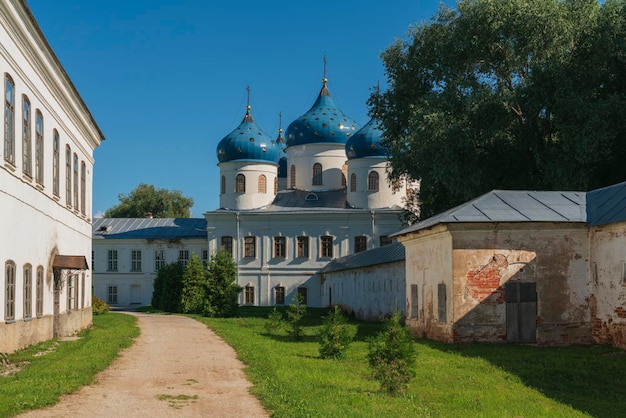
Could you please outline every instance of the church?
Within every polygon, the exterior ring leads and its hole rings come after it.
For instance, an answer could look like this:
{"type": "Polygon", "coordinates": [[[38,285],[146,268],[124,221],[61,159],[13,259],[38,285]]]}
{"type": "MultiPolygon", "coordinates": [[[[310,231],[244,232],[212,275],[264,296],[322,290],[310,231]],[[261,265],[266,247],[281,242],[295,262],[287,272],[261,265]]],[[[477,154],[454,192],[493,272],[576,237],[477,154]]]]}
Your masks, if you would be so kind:
{"type": "Polygon", "coordinates": [[[275,138],[263,132],[253,118],[249,102],[241,123],[217,143],[216,152],[220,175],[219,181],[220,207],[204,213],[206,231],[189,233],[188,227],[181,237],[176,236],[176,225],[186,225],[190,222],[170,222],[166,235],[158,237],[158,219],[145,219],[135,222],[118,219],[95,219],[94,224],[94,293],[106,301],[121,304],[149,304],[158,265],[187,258],[191,247],[204,262],[221,250],[231,253],[237,265],[237,282],[244,289],[240,296],[240,305],[268,306],[290,304],[296,294],[302,295],[306,304],[313,307],[327,306],[332,303],[332,294],[324,294],[319,271],[333,259],[390,244],[389,236],[401,228],[403,207],[408,185],[387,181],[388,158],[381,144],[382,134],[374,117],[362,127],[338,108],[331,95],[324,76],[319,95],[310,109],[288,125],[283,137],[282,127],[275,138]],[[198,249],[198,233],[203,234],[204,248],[198,249]],[[144,262],[138,269],[137,257],[144,262]]]}

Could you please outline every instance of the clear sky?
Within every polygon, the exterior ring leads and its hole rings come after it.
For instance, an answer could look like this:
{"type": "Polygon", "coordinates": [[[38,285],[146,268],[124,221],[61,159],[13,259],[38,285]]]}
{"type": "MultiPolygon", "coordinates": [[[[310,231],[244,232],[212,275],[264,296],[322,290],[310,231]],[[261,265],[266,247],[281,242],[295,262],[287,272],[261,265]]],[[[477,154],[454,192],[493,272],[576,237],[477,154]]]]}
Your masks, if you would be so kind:
{"type": "Polygon", "coordinates": [[[312,106],[319,92],[324,69],[322,56],[327,55],[327,76],[331,95],[340,108],[362,126],[368,121],[366,101],[373,87],[379,82],[385,88],[384,68],[379,56],[384,49],[406,34],[410,25],[429,20],[435,14],[440,2],[435,0],[389,0],[385,1],[337,0],[300,1],[295,0],[27,0],[32,11],[53,49],[80,93],[106,138],[95,152],[93,203],[94,217],[120,202],[117,195],[130,193],[140,182],[180,192],[194,199],[192,217],[201,217],[204,212],[219,208],[219,170],[217,166],[216,147],[220,140],[239,125],[245,113],[247,85],[251,87],[252,116],[265,133],[275,138],[279,127],[279,111],[283,116],[283,129],[312,106]]]}

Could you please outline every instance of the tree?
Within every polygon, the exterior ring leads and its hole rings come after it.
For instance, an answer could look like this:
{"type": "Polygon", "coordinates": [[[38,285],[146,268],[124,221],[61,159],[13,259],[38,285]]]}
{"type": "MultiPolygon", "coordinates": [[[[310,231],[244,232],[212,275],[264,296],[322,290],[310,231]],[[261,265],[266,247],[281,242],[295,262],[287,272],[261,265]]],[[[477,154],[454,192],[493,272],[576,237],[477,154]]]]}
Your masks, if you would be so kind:
{"type": "Polygon", "coordinates": [[[306,314],[307,308],[304,302],[304,296],[297,292],[293,298],[293,303],[288,306],[287,313],[287,321],[291,328],[290,332],[293,338],[297,341],[301,340],[303,335],[303,327],[302,322],[306,314]]]}
{"type": "Polygon", "coordinates": [[[208,281],[208,274],[206,269],[202,264],[202,262],[196,254],[192,253],[191,257],[186,266],[183,272],[182,277],[181,306],[183,313],[202,313],[207,295],[208,281]]]}
{"type": "Polygon", "coordinates": [[[389,86],[388,91],[374,91],[369,100],[370,112],[379,116],[391,162],[390,180],[408,178],[421,181],[419,198],[422,217],[428,217],[493,189],[587,190],[626,180],[626,119],[622,114],[626,97],[626,1],[609,0],[600,4],[595,0],[460,0],[455,11],[442,6],[432,20],[412,28],[408,36],[387,48],[382,55],[389,86]]]}
{"type": "Polygon", "coordinates": [[[242,289],[236,282],[236,267],[232,256],[227,252],[222,251],[212,256],[208,267],[208,276],[206,294],[203,311],[204,316],[217,317],[224,317],[236,315],[238,308],[238,296],[242,289]]]}
{"type": "Polygon", "coordinates": [[[330,358],[335,359],[341,359],[345,357],[345,353],[353,339],[353,335],[348,327],[347,322],[339,306],[335,305],[329,313],[323,317],[323,326],[319,336],[320,350],[320,357],[326,359],[330,358]]]}
{"type": "Polygon", "coordinates": [[[177,313],[182,311],[181,304],[182,287],[183,289],[182,278],[184,269],[181,263],[174,262],[161,267],[158,271],[154,281],[153,288],[152,305],[154,308],[177,313]]]}
{"type": "Polygon", "coordinates": [[[105,212],[104,217],[109,218],[125,218],[144,217],[149,213],[156,218],[189,218],[191,214],[190,210],[193,205],[193,199],[183,196],[181,192],[177,190],[170,191],[166,189],[157,189],[152,185],[141,183],[128,195],[120,194],[118,196],[120,203],[105,212]]]}

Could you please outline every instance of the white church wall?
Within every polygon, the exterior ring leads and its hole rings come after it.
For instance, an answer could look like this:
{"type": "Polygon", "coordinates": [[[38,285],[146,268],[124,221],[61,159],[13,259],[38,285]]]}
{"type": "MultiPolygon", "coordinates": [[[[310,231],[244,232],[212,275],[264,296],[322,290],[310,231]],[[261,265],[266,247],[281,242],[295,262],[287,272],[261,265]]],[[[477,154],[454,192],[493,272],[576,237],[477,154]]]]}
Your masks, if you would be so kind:
{"type": "Polygon", "coordinates": [[[287,172],[288,170],[288,187],[293,183],[291,177],[293,165],[296,175],[295,188],[301,190],[329,190],[338,189],[346,185],[342,185],[342,168],[346,161],[345,146],[342,144],[314,143],[312,144],[300,145],[287,147],[285,151],[287,155],[288,161],[287,172]],[[313,185],[313,165],[317,163],[321,164],[322,168],[322,185],[313,185]]]}

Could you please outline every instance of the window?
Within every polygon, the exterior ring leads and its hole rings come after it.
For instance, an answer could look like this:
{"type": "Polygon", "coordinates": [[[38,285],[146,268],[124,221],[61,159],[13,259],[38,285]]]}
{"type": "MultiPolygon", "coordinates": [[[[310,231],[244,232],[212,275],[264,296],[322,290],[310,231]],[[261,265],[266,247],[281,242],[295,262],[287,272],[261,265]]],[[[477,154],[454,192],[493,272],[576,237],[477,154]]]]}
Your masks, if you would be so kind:
{"type": "Polygon", "coordinates": [[[235,193],[245,193],[245,176],[242,174],[237,174],[235,180],[235,193]]]}
{"type": "Polygon", "coordinates": [[[232,257],[233,253],[233,240],[232,236],[222,236],[221,241],[221,251],[228,252],[232,257]]]}
{"type": "Polygon", "coordinates": [[[379,189],[379,176],[377,172],[375,171],[371,171],[368,175],[368,191],[378,191],[379,189]]]}
{"type": "Polygon", "coordinates": [[[118,290],[116,285],[110,285],[108,286],[108,290],[107,303],[110,304],[117,304],[118,302],[118,290]]]}
{"type": "Polygon", "coordinates": [[[80,195],[80,211],[82,215],[86,215],[86,166],[84,161],[81,161],[81,179],[80,190],[81,188],[80,195]]]}
{"type": "Polygon", "coordinates": [[[308,289],[305,287],[298,287],[297,293],[301,298],[301,304],[305,305],[308,304],[308,289]]]}
{"type": "Polygon", "coordinates": [[[361,252],[366,250],[367,248],[367,237],[365,236],[355,236],[354,241],[355,249],[355,253],[361,252]]]}
{"type": "Polygon", "coordinates": [[[258,178],[258,193],[262,194],[266,194],[267,193],[266,176],[264,175],[260,175],[258,178]]]}
{"type": "Polygon", "coordinates": [[[4,118],[4,159],[8,162],[14,165],[15,163],[15,129],[14,122],[15,103],[14,94],[15,96],[14,88],[15,90],[14,84],[11,78],[8,74],[5,74],[5,95],[4,118]]]}
{"type": "Polygon", "coordinates": [[[341,171],[341,185],[342,187],[346,187],[347,185],[347,180],[346,182],[348,168],[346,164],[343,164],[341,171]]]}
{"type": "Polygon", "coordinates": [[[23,136],[22,140],[23,156],[23,172],[27,177],[32,177],[32,152],[31,129],[31,110],[30,103],[25,95],[23,98],[22,121],[22,130],[23,136]]]}
{"type": "Polygon", "coordinates": [[[418,285],[414,284],[411,284],[411,318],[418,318],[418,285]]]}
{"type": "Polygon", "coordinates": [[[323,184],[322,179],[322,165],[319,163],[315,163],[313,166],[312,185],[321,185],[323,184]]]}
{"type": "Polygon", "coordinates": [[[355,173],[352,173],[350,177],[350,192],[356,192],[357,188],[357,178],[355,173]]]}
{"type": "Polygon", "coordinates": [[[183,267],[186,267],[189,260],[189,250],[179,250],[179,260],[178,258],[179,263],[181,263],[183,267]]]}
{"type": "Polygon", "coordinates": [[[222,175],[220,181],[220,194],[225,194],[226,190],[226,179],[224,175],[222,175]]]}
{"type": "Polygon", "coordinates": [[[297,237],[297,257],[300,258],[308,258],[309,256],[309,237],[307,236],[301,236],[297,237]]]}
{"type": "Polygon", "coordinates": [[[323,258],[332,258],[333,256],[333,237],[331,236],[322,236],[321,239],[320,256],[323,258]]]}
{"type": "Polygon", "coordinates": [[[204,268],[208,267],[209,259],[208,254],[208,250],[204,249],[202,251],[202,264],[204,268]]]}
{"type": "Polygon", "coordinates": [[[248,237],[244,237],[244,257],[248,258],[252,258],[256,257],[256,237],[252,236],[246,236],[248,237]]]}
{"type": "Polygon", "coordinates": [[[42,266],[38,266],[37,270],[36,279],[36,317],[43,317],[43,282],[44,270],[42,266]]]}
{"type": "Polygon", "coordinates": [[[274,257],[277,258],[285,258],[286,256],[286,238],[283,236],[278,236],[274,237],[274,257]]]}
{"type": "Polygon", "coordinates": [[[81,287],[80,285],[81,291],[81,309],[85,307],[85,286],[86,276],[85,272],[82,272],[81,275],[81,287]]]}
{"type": "Polygon", "coordinates": [[[244,287],[244,304],[253,305],[254,303],[254,299],[255,287],[249,285],[244,287]]]}
{"type": "Polygon", "coordinates": [[[108,250],[108,262],[107,271],[117,271],[118,269],[118,257],[117,250],[108,250]]]}
{"type": "Polygon", "coordinates": [[[70,274],[67,279],[67,310],[76,309],[77,305],[76,295],[77,291],[76,284],[77,286],[77,276],[74,274],[70,274]]]}
{"type": "Polygon", "coordinates": [[[296,169],[295,165],[291,165],[290,168],[290,188],[295,188],[296,186],[296,169]]]}
{"type": "Polygon", "coordinates": [[[165,250],[161,249],[156,249],[155,252],[155,261],[154,270],[157,271],[161,269],[161,268],[165,266],[165,250]]]}
{"type": "Polygon", "coordinates": [[[446,284],[441,282],[438,286],[438,321],[443,323],[447,322],[447,305],[446,284]]]}
{"type": "Polygon", "coordinates": [[[141,250],[131,250],[131,271],[134,272],[141,272],[142,270],[142,254],[141,250]]]}
{"type": "Polygon", "coordinates": [[[5,320],[9,321],[15,319],[15,265],[12,261],[8,261],[5,265],[5,279],[6,283],[5,292],[5,320]]]}
{"type": "Polygon", "coordinates": [[[52,175],[53,181],[53,194],[58,197],[60,192],[59,189],[59,176],[60,166],[59,168],[60,160],[60,152],[59,135],[56,129],[53,132],[53,171],[52,175]]]}
{"type": "Polygon", "coordinates": [[[285,288],[282,286],[278,286],[274,288],[275,304],[278,305],[284,305],[285,303],[285,288]]]}
{"type": "Polygon", "coordinates": [[[65,178],[66,184],[66,205],[71,208],[72,203],[72,199],[71,176],[71,150],[68,144],[66,147],[66,174],[65,178]]]}
{"type": "Polygon", "coordinates": [[[79,186],[78,179],[79,177],[78,158],[76,153],[74,153],[73,158],[73,195],[74,209],[78,211],[79,205],[79,186]]]}
{"type": "Polygon", "coordinates": [[[38,109],[36,113],[35,130],[36,128],[35,147],[35,177],[38,184],[42,185],[44,181],[44,139],[43,134],[44,130],[43,123],[43,117],[40,111],[38,109]]]}
{"type": "Polygon", "coordinates": [[[23,316],[25,319],[32,318],[32,268],[30,264],[26,264],[24,267],[23,276],[23,287],[24,285],[23,293],[24,307],[23,316]]]}
{"type": "Polygon", "coordinates": [[[277,195],[278,189],[278,178],[276,177],[274,177],[274,195],[277,195]]]}
{"type": "Polygon", "coordinates": [[[381,235],[379,239],[380,241],[380,247],[391,244],[393,241],[386,235],[381,235]]]}

